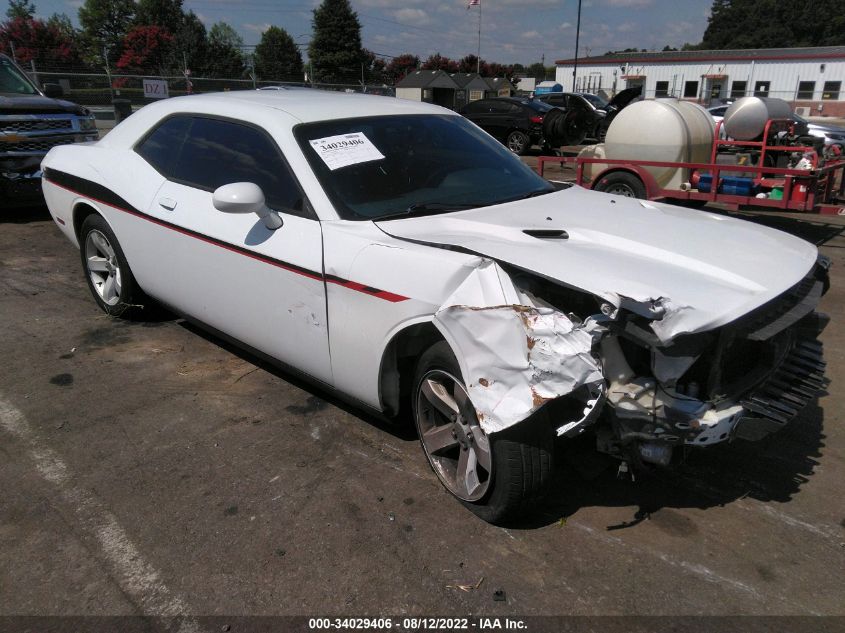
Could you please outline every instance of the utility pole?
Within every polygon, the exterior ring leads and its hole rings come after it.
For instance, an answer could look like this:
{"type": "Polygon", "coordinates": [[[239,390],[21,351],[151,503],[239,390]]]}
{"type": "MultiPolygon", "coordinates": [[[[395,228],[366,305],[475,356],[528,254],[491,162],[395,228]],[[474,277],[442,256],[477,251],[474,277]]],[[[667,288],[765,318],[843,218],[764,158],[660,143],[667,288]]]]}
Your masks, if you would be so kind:
{"type": "Polygon", "coordinates": [[[578,7],[576,31],[576,40],[574,64],[573,70],[573,74],[572,91],[575,92],[576,88],[576,81],[578,61],[578,53],[580,33],[581,12],[582,4],[582,0],[578,0],[578,7]]]}

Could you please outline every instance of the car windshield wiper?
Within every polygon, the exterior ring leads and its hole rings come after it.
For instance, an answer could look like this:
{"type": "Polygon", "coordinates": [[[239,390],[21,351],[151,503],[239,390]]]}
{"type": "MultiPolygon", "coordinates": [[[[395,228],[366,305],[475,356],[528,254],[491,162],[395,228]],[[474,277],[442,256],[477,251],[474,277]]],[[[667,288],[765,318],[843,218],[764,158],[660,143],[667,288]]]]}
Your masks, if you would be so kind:
{"type": "Polygon", "coordinates": [[[531,198],[555,192],[556,191],[553,187],[552,189],[548,189],[536,190],[532,191],[518,197],[511,199],[511,201],[520,200],[531,198]]]}
{"type": "Polygon", "coordinates": [[[434,202],[416,203],[412,204],[403,211],[378,216],[370,219],[376,221],[400,217],[417,216],[441,212],[463,210],[477,208],[487,206],[488,203],[453,203],[432,201],[434,202]]]}

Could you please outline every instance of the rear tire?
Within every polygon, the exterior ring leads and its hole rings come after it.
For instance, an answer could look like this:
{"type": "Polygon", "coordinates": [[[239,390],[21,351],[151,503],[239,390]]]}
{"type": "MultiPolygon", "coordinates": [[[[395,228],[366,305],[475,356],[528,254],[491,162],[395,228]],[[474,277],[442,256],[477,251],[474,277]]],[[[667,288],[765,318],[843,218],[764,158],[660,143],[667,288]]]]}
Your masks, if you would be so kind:
{"type": "Polygon", "coordinates": [[[644,199],[648,198],[645,186],[638,176],[625,172],[615,172],[602,177],[593,188],[597,191],[633,198],[644,199]]]}
{"type": "Polygon", "coordinates": [[[515,154],[521,156],[525,154],[530,147],[530,139],[528,135],[519,130],[513,130],[508,135],[505,143],[509,150],[515,154]]]}
{"type": "Polygon", "coordinates": [[[474,408],[469,400],[457,360],[446,342],[442,341],[430,347],[420,358],[415,377],[412,406],[414,418],[423,450],[432,468],[446,489],[466,507],[485,521],[495,524],[512,522],[526,514],[542,495],[550,482],[553,470],[553,434],[544,410],[506,430],[488,435],[480,428],[474,408]],[[472,469],[460,470],[468,463],[472,469]]]}
{"type": "Polygon", "coordinates": [[[85,219],[80,230],[79,241],[82,266],[89,289],[97,305],[106,313],[112,316],[129,319],[136,318],[151,302],[138,287],[119,242],[108,224],[100,215],[92,214],[85,219]]]}

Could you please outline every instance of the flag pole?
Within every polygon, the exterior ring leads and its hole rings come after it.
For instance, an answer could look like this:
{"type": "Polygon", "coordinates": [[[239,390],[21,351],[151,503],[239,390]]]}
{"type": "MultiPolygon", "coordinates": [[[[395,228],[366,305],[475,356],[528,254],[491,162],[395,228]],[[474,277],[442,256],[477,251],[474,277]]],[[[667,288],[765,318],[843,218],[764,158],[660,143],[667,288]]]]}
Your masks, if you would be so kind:
{"type": "Polygon", "coordinates": [[[482,4],[480,1],[478,5],[479,7],[478,37],[477,60],[477,74],[480,74],[480,64],[481,38],[482,16],[482,4]]]}

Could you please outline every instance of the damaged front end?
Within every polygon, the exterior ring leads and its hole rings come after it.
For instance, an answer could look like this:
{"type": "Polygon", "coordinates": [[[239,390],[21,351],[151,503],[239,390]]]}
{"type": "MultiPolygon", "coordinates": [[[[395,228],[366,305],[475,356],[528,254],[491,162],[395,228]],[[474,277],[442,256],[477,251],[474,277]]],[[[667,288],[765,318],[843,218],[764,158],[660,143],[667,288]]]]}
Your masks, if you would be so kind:
{"type": "Polygon", "coordinates": [[[677,446],[708,446],[735,438],[758,440],[784,427],[824,387],[824,363],[818,336],[829,320],[814,310],[828,286],[828,261],[822,257],[803,280],[774,299],[729,324],[707,331],[685,332],[685,315],[696,312],[693,306],[678,306],[662,297],[641,300],[620,296],[615,304],[524,271],[484,260],[436,314],[434,322],[456,353],[482,428],[489,434],[521,422],[552,401],[568,405],[548,407],[559,436],[575,436],[596,422],[598,449],[630,462],[668,465],[677,446]]]}

